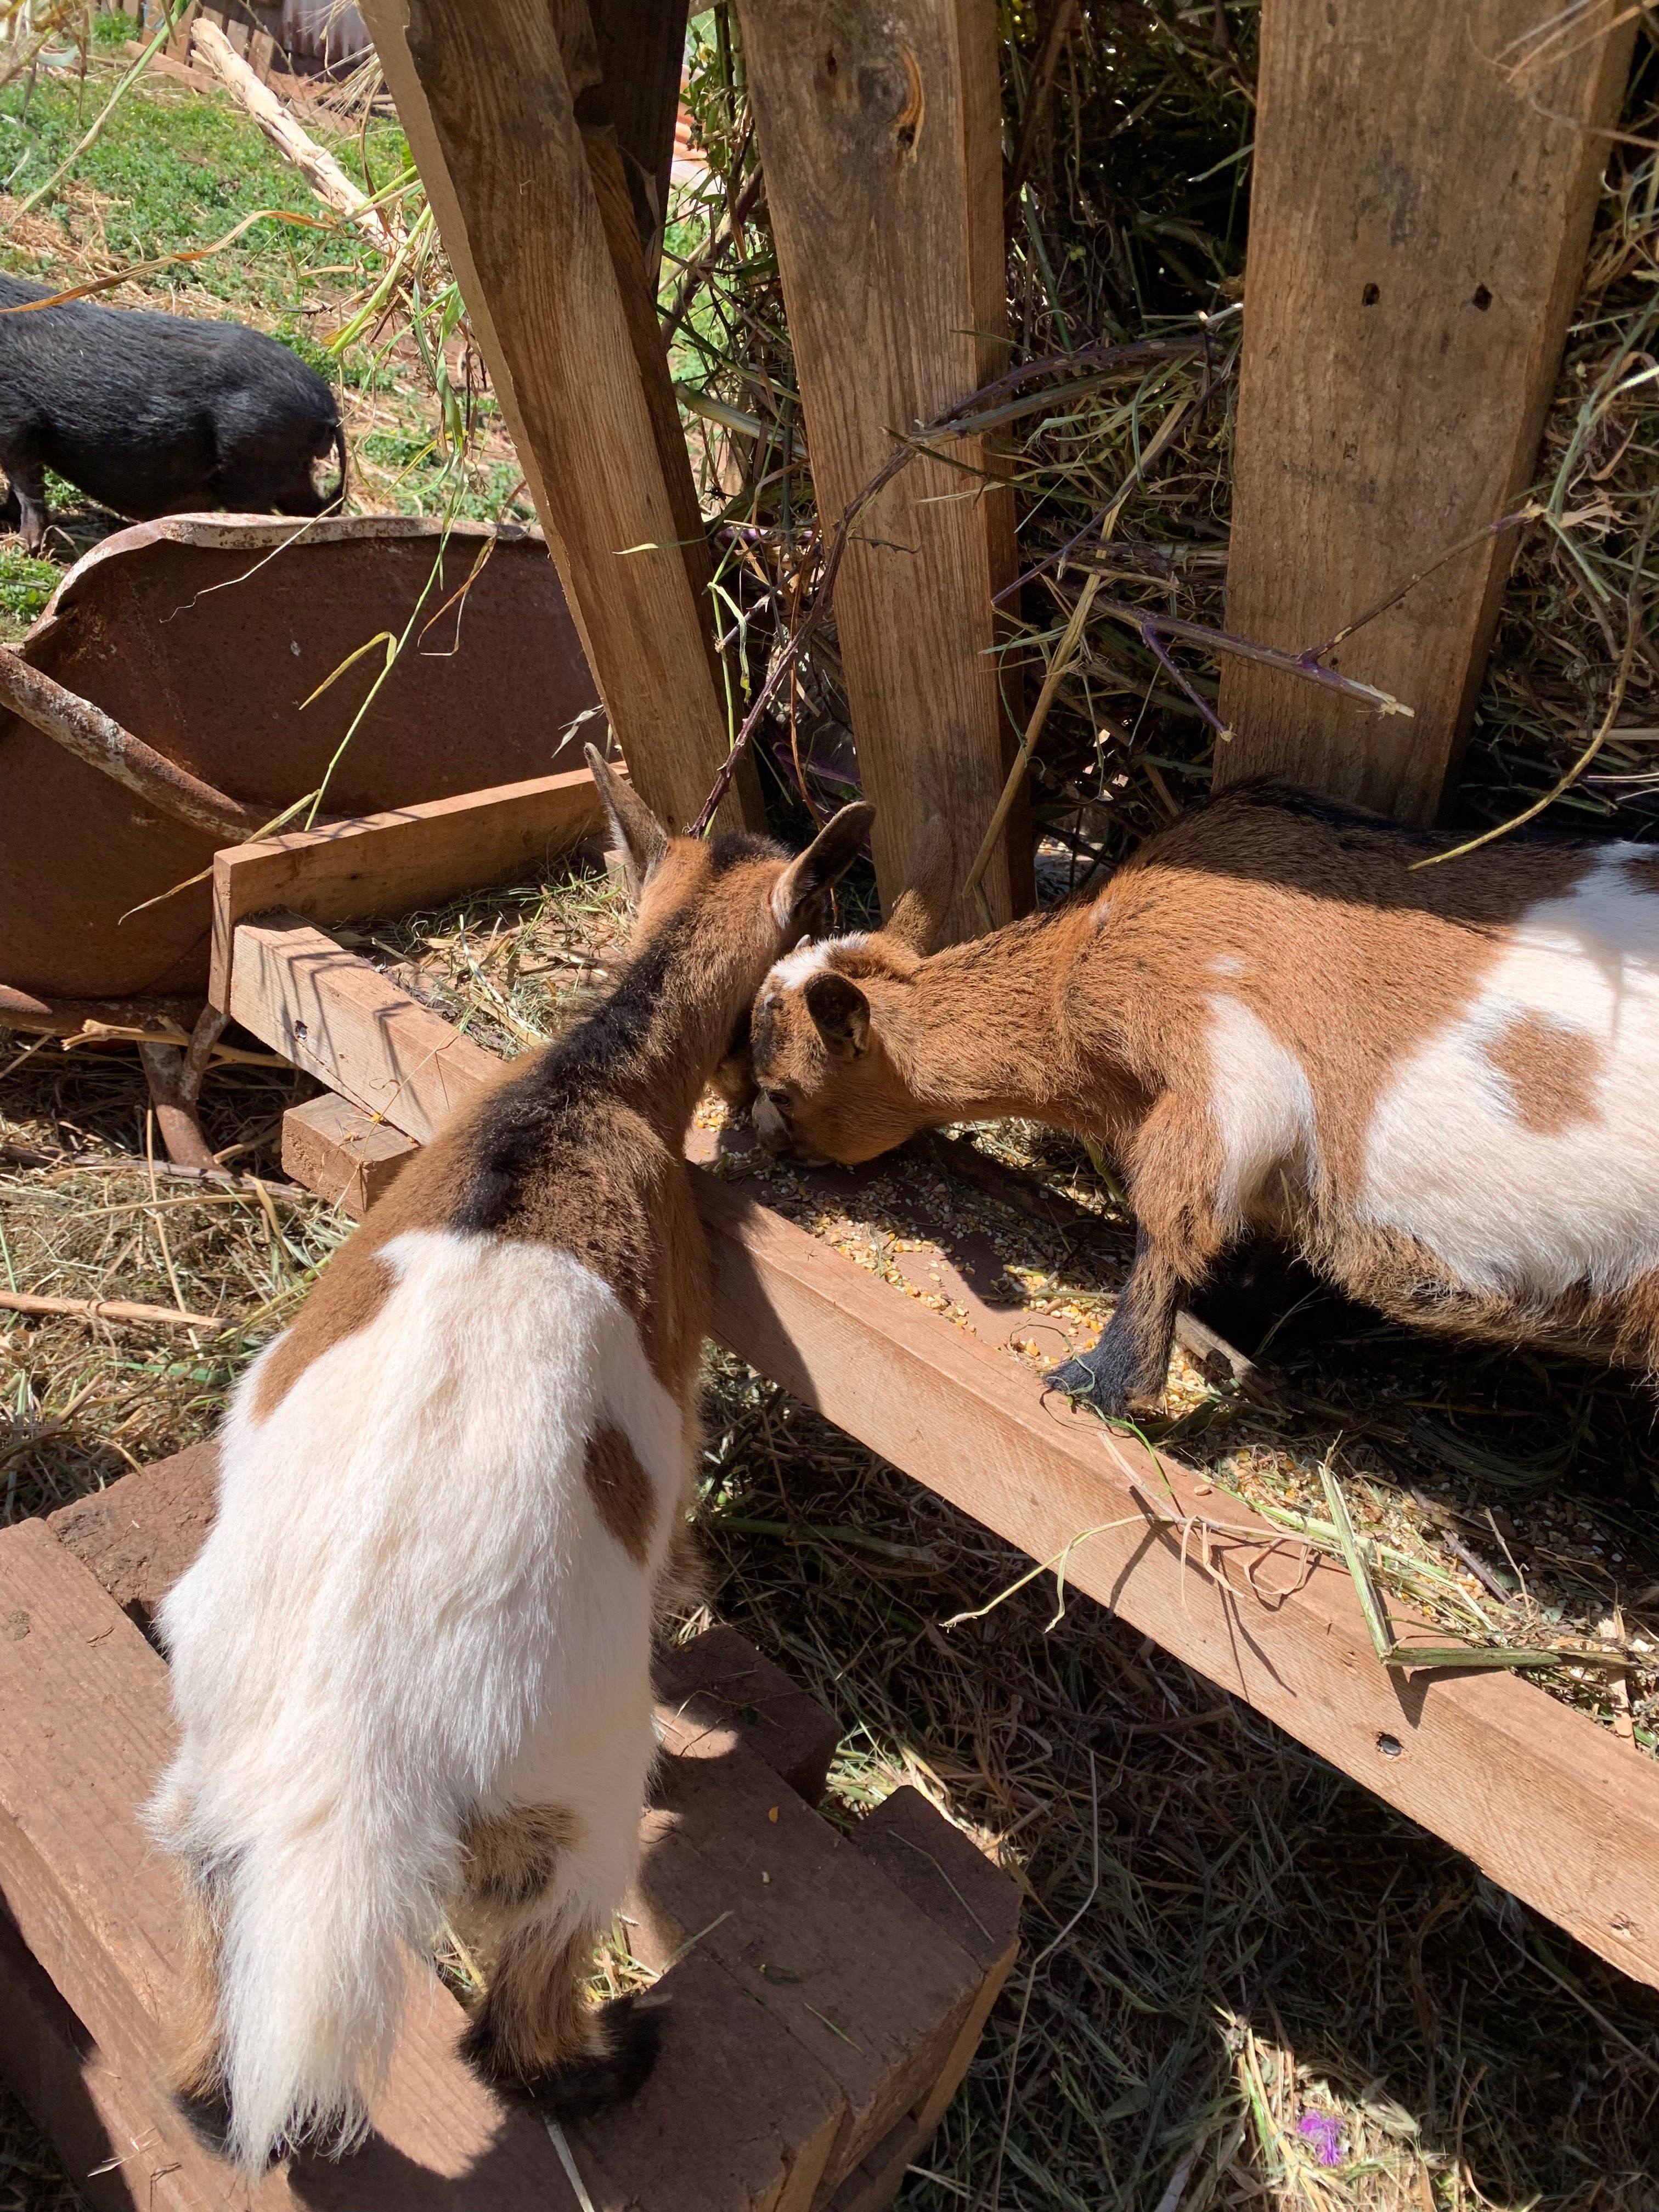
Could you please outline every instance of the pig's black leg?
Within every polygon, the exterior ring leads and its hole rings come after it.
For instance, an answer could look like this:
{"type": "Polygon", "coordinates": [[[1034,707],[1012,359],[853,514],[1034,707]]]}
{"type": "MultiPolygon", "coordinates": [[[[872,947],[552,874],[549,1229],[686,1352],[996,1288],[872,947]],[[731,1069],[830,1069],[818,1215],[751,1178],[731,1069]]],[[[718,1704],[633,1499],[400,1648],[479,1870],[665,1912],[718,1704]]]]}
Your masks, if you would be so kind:
{"type": "Polygon", "coordinates": [[[1181,1277],[1142,1225],[1138,1229],[1135,1260],[1110,1321],[1092,1351],[1066,1362],[1046,1378],[1051,1386],[1104,1413],[1120,1413],[1132,1399],[1156,1400],[1164,1389],[1176,1321],[1184,1287],[1181,1277]]]}
{"type": "Polygon", "coordinates": [[[44,465],[38,459],[14,458],[9,470],[10,485],[6,508],[0,513],[5,520],[18,522],[28,552],[38,553],[44,541],[48,522],[46,498],[44,465]]]}

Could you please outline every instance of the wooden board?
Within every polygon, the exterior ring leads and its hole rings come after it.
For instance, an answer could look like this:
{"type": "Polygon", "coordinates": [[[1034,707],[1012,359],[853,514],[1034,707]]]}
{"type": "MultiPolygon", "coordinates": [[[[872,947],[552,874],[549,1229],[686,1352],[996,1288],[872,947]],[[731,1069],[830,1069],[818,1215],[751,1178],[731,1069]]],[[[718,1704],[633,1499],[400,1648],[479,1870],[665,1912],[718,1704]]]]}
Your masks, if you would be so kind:
{"type": "MultiPolygon", "coordinates": [[[[1659,1985],[1659,1769],[1589,1719],[1510,1674],[1395,1674],[1377,1662],[1348,1576],[1182,1468],[1050,1395],[1030,1368],[976,1343],[950,1323],[708,1173],[694,1172],[694,1187],[711,1247],[718,1335],[738,1355],[1037,1561],[1066,1561],[1066,1578],[1474,1860],[1489,1875],[1631,1975],[1659,1985]]],[[[429,1025],[397,1113],[434,1124],[467,1076],[429,1077],[439,1019],[414,1008],[429,1025]]],[[[238,1017],[278,1048],[292,990],[283,981],[284,947],[270,943],[266,999],[250,994],[238,1017]]],[[[319,1004],[348,998],[344,955],[319,961],[313,949],[301,955],[319,1004]]],[[[1405,1607],[1394,1607],[1398,1631],[1418,1626],[1405,1607]]]]}
{"type": "Polygon", "coordinates": [[[687,17],[687,0],[593,0],[591,9],[606,120],[614,127],[638,223],[648,280],[654,292],[666,216],[687,17]]]}
{"type": "Polygon", "coordinates": [[[282,1158],[285,1175],[324,1196],[354,1219],[360,1219],[417,1148],[411,1140],[385,1123],[374,1121],[342,1097],[328,1092],[283,1115],[282,1158]]]}
{"type": "MultiPolygon", "coordinates": [[[[1626,78],[1636,22],[1606,0],[1565,16],[1530,67],[1505,66],[1513,42],[1551,19],[1533,0],[1342,0],[1328,8],[1265,0],[1226,614],[1231,631],[1292,651],[1316,647],[1462,540],[1515,507],[1528,488],[1581,273],[1607,143],[1626,78]]],[[[1215,748],[1218,784],[1270,770],[1413,823],[1431,822],[1468,732],[1516,542],[1512,532],[1467,551],[1338,651],[1337,665],[1410,703],[1415,719],[1389,716],[1237,659],[1224,661],[1220,708],[1236,735],[1215,748]]]]}
{"type": "MultiPolygon", "coordinates": [[[[744,46],[821,516],[831,527],[894,450],[894,440],[933,418],[1006,366],[1006,300],[996,10],[956,1],[738,0],[744,46]]],[[[951,829],[959,873],[970,866],[995,807],[1018,733],[1000,696],[992,593],[1014,576],[1012,497],[939,459],[916,459],[863,515],[836,580],[836,614],[865,795],[877,804],[873,851],[884,907],[904,888],[917,828],[936,812],[951,829]]],[[[1019,810],[984,879],[992,924],[1030,904],[1030,825],[1019,810]]],[[[979,934],[988,920],[977,896],[952,912],[953,934],[979,934]]],[[[959,441],[950,453],[971,466],[983,459],[976,441],[959,441]]]]}
{"type": "MultiPolygon", "coordinates": [[[[463,11],[410,0],[368,0],[362,10],[426,186],[611,721],[647,802],[678,827],[695,816],[728,748],[727,721],[713,679],[703,623],[681,550],[676,495],[670,490],[553,15],[542,0],[478,0],[463,11]]],[[[744,783],[721,810],[720,827],[742,826],[744,783]]],[[[689,488],[689,463],[681,441],[678,460],[689,488]]]]}
{"type": "Polygon", "coordinates": [[[536,878],[561,852],[604,829],[605,814],[590,773],[585,769],[489,788],[221,849],[213,863],[213,933],[209,996],[215,1006],[227,1010],[234,928],[247,915],[281,907],[321,924],[337,924],[375,915],[403,914],[505,881],[536,878]]]}
{"type": "Polygon", "coordinates": [[[228,1008],[233,1018],[306,1071],[410,1137],[427,1142],[449,1113],[500,1070],[501,1061],[317,929],[295,917],[278,915],[239,927],[228,1008]]]}

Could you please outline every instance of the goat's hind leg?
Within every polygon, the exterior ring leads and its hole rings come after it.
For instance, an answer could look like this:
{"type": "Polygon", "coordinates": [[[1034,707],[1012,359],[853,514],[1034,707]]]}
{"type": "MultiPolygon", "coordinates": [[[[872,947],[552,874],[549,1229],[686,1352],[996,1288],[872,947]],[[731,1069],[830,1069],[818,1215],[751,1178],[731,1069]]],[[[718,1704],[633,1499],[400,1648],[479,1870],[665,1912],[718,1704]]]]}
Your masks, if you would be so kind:
{"type": "Polygon", "coordinates": [[[227,2154],[230,2121],[219,2024],[219,1965],[223,1922],[223,1902],[217,1879],[185,1862],[179,1869],[184,1900],[179,2002],[171,2026],[170,2073],[173,2103],[198,2139],[221,2155],[227,2154]]]}
{"type": "MultiPolygon", "coordinates": [[[[487,2079],[526,2086],[556,2119],[576,2118],[623,2100],[640,2087],[655,2063],[661,2014],[626,1997],[597,2008],[584,1995],[597,1944],[606,1931],[622,1883],[594,1879],[594,1842],[578,1817],[557,1806],[523,1807],[472,1823],[462,1838],[464,1892],[459,1910],[484,1960],[488,1987],[464,2041],[464,2054],[487,2079]]],[[[628,1809],[636,1829],[638,1809],[628,1809]]]]}

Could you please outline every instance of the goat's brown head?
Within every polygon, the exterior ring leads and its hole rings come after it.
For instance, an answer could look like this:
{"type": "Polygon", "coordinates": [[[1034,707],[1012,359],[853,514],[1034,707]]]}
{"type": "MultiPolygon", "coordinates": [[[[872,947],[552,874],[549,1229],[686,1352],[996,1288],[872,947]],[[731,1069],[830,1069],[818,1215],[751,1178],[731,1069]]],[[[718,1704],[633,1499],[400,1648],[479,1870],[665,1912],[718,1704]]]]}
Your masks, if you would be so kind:
{"type": "Polygon", "coordinates": [[[771,968],[755,1001],[750,1024],[756,1129],[765,1148],[851,1164],[866,1160],[902,1142],[931,1118],[909,1091],[904,1063],[905,1002],[913,977],[940,935],[953,887],[955,866],[944,824],[934,817],[923,825],[912,860],[911,882],[881,932],[805,944],[771,968]]]}
{"type": "Polygon", "coordinates": [[[712,999],[730,1010],[729,1049],[746,1051],[750,1007],[757,983],[775,960],[824,921],[829,893],[866,839],[874,808],[862,801],[842,808],[803,854],[793,859],[769,838],[738,835],[705,840],[671,835],[632,787],[589,745],[586,755],[609,822],[612,848],[622,861],[628,895],[636,912],[629,951],[635,959],[672,931],[695,939],[698,971],[712,999]]]}

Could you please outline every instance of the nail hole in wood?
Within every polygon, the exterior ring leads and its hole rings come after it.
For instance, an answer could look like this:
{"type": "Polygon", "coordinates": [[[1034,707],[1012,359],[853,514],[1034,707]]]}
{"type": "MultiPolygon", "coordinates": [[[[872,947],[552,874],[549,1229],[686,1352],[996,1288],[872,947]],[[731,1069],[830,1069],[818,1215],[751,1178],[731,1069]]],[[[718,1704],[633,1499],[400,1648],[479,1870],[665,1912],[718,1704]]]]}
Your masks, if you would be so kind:
{"type": "Polygon", "coordinates": [[[1476,309],[1482,312],[1488,310],[1491,305],[1492,296],[1488,288],[1483,283],[1476,289],[1473,296],[1472,303],[1476,309]]]}
{"type": "Polygon", "coordinates": [[[1362,304],[1368,307],[1376,304],[1380,298],[1380,289],[1376,283],[1369,283],[1364,286],[1362,295],[1362,304]]]}

